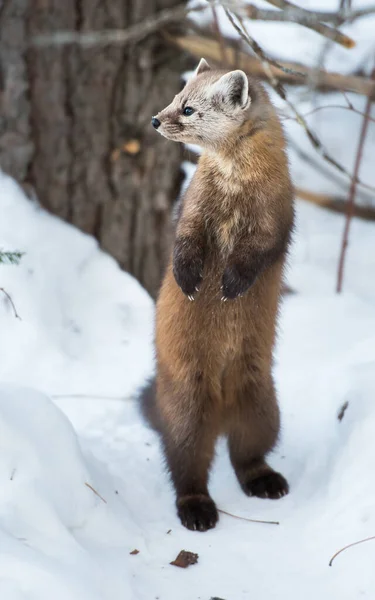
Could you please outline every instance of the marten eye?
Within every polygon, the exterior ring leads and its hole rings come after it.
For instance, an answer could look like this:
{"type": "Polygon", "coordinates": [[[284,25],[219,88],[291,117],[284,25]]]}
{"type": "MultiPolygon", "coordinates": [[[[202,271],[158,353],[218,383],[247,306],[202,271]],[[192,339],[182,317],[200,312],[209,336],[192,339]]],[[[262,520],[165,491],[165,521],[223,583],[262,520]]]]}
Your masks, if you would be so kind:
{"type": "Polygon", "coordinates": [[[191,107],[188,106],[183,109],[183,115],[186,116],[190,116],[196,111],[191,107]]]}

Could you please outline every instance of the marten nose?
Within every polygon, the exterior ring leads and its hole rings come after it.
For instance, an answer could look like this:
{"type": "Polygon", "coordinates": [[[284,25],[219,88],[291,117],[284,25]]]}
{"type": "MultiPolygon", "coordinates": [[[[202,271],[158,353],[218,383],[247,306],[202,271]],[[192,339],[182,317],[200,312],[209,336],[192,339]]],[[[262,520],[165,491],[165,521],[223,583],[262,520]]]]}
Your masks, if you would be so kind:
{"type": "Polygon", "coordinates": [[[161,123],[160,120],[155,117],[152,117],[151,122],[152,126],[156,129],[160,126],[161,123]]]}

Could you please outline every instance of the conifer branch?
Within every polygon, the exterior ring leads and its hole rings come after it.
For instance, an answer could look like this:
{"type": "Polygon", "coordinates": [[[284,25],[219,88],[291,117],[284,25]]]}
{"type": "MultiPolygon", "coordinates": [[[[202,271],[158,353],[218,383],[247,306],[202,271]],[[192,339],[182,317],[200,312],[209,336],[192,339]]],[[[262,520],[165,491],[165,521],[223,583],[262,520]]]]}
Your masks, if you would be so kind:
{"type": "Polygon", "coordinates": [[[19,264],[22,257],[24,253],[18,251],[14,251],[12,252],[0,250],[0,264],[17,265],[19,264]]]}

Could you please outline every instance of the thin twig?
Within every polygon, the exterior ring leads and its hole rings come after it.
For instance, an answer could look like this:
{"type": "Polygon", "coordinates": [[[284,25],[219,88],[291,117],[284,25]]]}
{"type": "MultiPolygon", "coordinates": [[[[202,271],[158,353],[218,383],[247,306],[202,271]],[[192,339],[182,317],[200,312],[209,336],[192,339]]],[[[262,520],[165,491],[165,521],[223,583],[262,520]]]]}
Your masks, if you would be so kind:
{"type": "Polygon", "coordinates": [[[236,519],[242,520],[250,522],[263,524],[280,525],[280,522],[276,521],[272,521],[262,520],[252,519],[235,515],[231,513],[221,509],[218,509],[219,512],[226,515],[236,519]]]}
{"type": "Polygon", "coordinates": [[[352,109],[354,108],[353,105],[350,100],[345,91],[342,90],[341,92],[343,96],[347,103],[348,107],[352,109]]]}
{"type": "MultiPolygon", "coordinates": [[[[270,60],[258,43],[250,36],[241,18],[237,15],[235,15],[241,26],[236,24],[232,15],[228,9],[224,8],[226,14],[231,23],[239,34],[255,52],[262,63],[263,67],[271,85],[276,92],[287,104],[294,114],[299,124],[303,127],[310,142],[323,159],[328,162],[343,174],[351,178],[351,173],[345,167],[329,154],[318,137],[309,127],[306,121],[291,101],[287,97],[285,90],[272,71],[270,67],[271,64],[275,65],[275,61],[270,60]]],[[[373,190],[373,187],[360,181],[357,173],[356,178],[356,183],[361,183],[363,186],[373,190]]]]}
{"type": "Polygon", "coordinates": [[[4,288],[0,287],[0,292],[1,292],[6,296],[12,307],[14,314],[15,318],[22,320],[16,309],[15,305],[11,297],[7,291],[4,288]]]}
{"type": "Polygon", "coordinates": [[[352,547],[363,543],[368,541],[375,540],[375,536],[372,536],[367,538],[348,544],[336,552],[332,557],[329,562],[329,566],[332,566],[332,564],[336,557],[347,549],[352,547]]]}
{"type": "Polygon", "coordinates": [[[107,501],[92,487],[89,483],[85,482],[84,484],[97,496],[106,504],[107,504],[107,501]]]}
{"type": "MultiPolygon", "coordinates": [[[[364,113],[361,111],[357,109],[355,109],[353,105],[349,106],[339,105],[328,105],[324,106],[321,106],[317,107],[306,113],[302,115],[305,118],[309,116],[322,110],[331,109],[340,109],[349,111],[359,115],[363,117],[364,113]]],[[[368,116],[368,120],[374,123],[375,123],[375,118],[368,116]]],[[[293,119],[293,117],[289,117],[287,116],[284,120],[293,119]]]]}
{"type": "Polygon", "coordinates": [[[223,35],[220,26],[217,14],[216,8],[212,3],[211,8],[213,17],[213,21],[214,29],[220,48],[221,54],[221,58],[222,66],[224,67],[228,65],[228,61],[227,60],[225,43],[223,35]]]}
{"type": "MultiPolygon", "coordinates": [[[[365,111],[360,135],[353,174],[348,199],[346,220],[344,230],[338,269],[337,285],[336,292],[341,293],[342,289],[345,260],[348,243],[350,227],[354,213],[356,190],[358,175],[362,158],[364,145],[368,129],[372,101],[371,97],[368,97],[366,103],[365,111]]],[[[371,79],[375,79],[375,66],[371,75],[371,79]]]]}
{"type": "Polygon", "coordinates": [[[266,72],[270,71],[270,76],[276,83],[276,80],[269,68],[270,64],[287,74],[298,76],[304,79],[308,79],[306,73],[294,69],[286,66],[266,55],[266,54],[258,43],[248,33],[240,16],[232,11],[229,11],[224,5],[224,9],[227,16],[232,25],[243,40],[251,47],[253,51],[258,57],[261,60],[266,72]],[[232,14],[235,15],[242,27],[239,27],[234,21],[232,14]]]}
{"type": "Polygon", "coordinates": [[[332,28],[320,22],[314,13],[310,11],[297,6],[288,0],[267,0],[268,3],[280,9],[284,12],[288,11],[292,17],[294,16],[293,21],[301,25],[313,30],[334,42],[343,46],[349,49],[355,47],[355,41],[346,35],[341,33],[339,30],[332,28]]]}
{"type": "Polygon", "coordinates": [[[134,25],[126,29],[79,32],[75,31],[60,31],[41,34],[32,37],[30,41],[30,46],[41,48],[51,46],[63,46],[73,44],[78,44],[85,47],[100,46],[105,46],[111,44],[119,44],[123,45],[140,41],[152,33],[172,22],[178,22],[187,16],[190,12],[198,12],[207,9],[207,4],[199,5],[192,7],[187,7],[184,2],[173,8],[162,10],[152,17],[134,25]]]}

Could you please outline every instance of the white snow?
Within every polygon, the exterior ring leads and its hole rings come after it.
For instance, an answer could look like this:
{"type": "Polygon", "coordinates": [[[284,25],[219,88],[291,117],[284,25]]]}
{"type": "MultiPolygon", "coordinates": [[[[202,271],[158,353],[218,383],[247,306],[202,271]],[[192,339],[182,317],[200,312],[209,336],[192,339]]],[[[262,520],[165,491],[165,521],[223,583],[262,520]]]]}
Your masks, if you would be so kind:
{"type": "MultiPolygon", "coordinates": [[[[297,207],[297,226],[288,275],[289,284],[297,293],[284,299],[275,364],[275,373],[283,419],[282,441],[270,461],[289,478],[291,493],[279,502],[246,498],[237,484],[223,442],[219,442],[210,488],[219,507],[241,517],[280,521],[280,526],[246,522],[222,514],[217,528],[206,533],[189,532],[181,526],[175,513],[173,491],[165,470],[157,436],[142,421],[133,395],[153,368],[153,302],[132,277],[121,271],[115,261],[100,251],[93,239],[46,213],[27,198],[10,177],[0,174],[0,249],[25,251],[20,266],[0,266],[0,286],[10,294],[22,319],[16,319],[7,297],[0,291],[0,599],[5,600],[208,600],[215,596],[224,600],[357,599],[375,597],[375,541],[349,549],[328,566],[332,553],[347,544],[375,534],[374,484],[375,438],[375,283],[374,224],[353,220],[342,296],[334,294],[338,258],[344,218],[299,201],[297,207]],[[169,564],[182,548],[199,554],[199,563],[184,571],[169,564]],[[341,422],[337,417],[344,403],[349,403],[341,422]]],[[[360,120],[358,115],[344,111],[323,110],[310,117],[332,152],[352,170],[360,120]]],[[[294,181],[301,187],[342,194],[343,186],[333,177],[324,178],[291,153],[294,181]]],[[[375,129],[371,124],[361,176],[374,186],[375,129]]],[[[310,44],[308,35],[301,29],[298,42],[277,38],[286,57],[295,57],[298,44],[310,44]]],[[[287,120],[287,135],[308,149],[302,130],[287,120]]],[[[364,41],[347,70],[362,62],[369,41],[363,28],[364,41]]],[[[317,105],[290,90],[303,113],[317,105]]],[[[337,93],[318,100],[325,105],[345,102],[337,93]]],[[[363,99],[353,96],[352,100],[363,111],[363,99]]],[[[331,59],[339,60],[340,49],[332,50],[331,59]]],[[[321,0],[321,9],[337,6],[321,0]]]]}
{"type": "Polygon", "coordinates": [[[298,225],[288,282],[299,292],[284,301],[275,371],[283,417],[283,439],[271,462],[290,478],[291,495],[277,502],[248,498],[242,494],[229,464],[224,443],[220,444],[212,475],[211,491],[220,508],[240,516],[281,521],[279,526],[250,523],[222,515],[217,529],[201,535],[183,529],[175,514],[172,489],[164,469],[157,436],[143,424],[131,395],[152,368],[152,303],[136,282],[98,249],[93,240],[31,204],[8,176],[0,178],[0,238],[5,249],[18,248],[27,252],[20,265],[0,268],[0,284],[11,294],[23,321],[16,320],[5,296],[1,301],[1,380],[13,383],[0,384],[0,597],[6,600],[41,600],[71,598],[79,600],[113,599],[208,600],[215,595],[226,600],[244,600],[252,597],[283,600],[290,597],[354,599],[375,594],[372,564],[375,548],[369,543],[345,552],[328,568],[329,558],[340,546],[375,533],[373,465],[375,416],[373,393],[375,386],[375,284],[371,274],[375,260],[371,252],[375,226],[355,219],[345,279],[346,293],[339,297],[333,293],[340,235],[344,219],[301,202],[298,206],[298,225]],[[168,565],[182,548],[199,553],[199,564],[184,571],[168,565]],[[350,403],[341,423],[336,416],[344,402],[350,403]],[[104,501],[85,484],[91,485],[104,501]],[[128,554],[136,547],[138,555],[128,554]]]}

